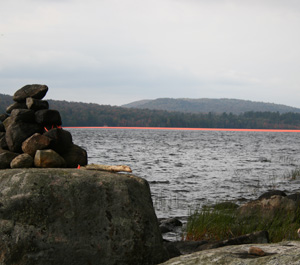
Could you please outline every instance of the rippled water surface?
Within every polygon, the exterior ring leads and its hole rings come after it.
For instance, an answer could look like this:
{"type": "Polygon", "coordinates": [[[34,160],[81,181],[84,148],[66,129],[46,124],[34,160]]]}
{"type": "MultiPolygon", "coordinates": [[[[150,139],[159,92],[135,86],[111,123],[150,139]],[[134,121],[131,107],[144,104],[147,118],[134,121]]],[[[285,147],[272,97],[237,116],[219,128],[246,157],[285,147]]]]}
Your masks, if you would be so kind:
{"type": "Polygon", "coordinates": [[[300,134],[295,132],[263,132],[209,131],[147,130],[121,129],[81,129],[68,129],[72,134],[74,142],[87,150],[90,163],[119,165],[124,164],[131,167],[135,175],[145,178],[150,184],[154,206],[158,217],[186,216],[202,205],[226,200],[230,200],[239,203],[246,199],[252,199],[269,189],[285,189],[288,193],[300,191],[300,180],[291,180],[288,174],[300,164],[300,134]]]}

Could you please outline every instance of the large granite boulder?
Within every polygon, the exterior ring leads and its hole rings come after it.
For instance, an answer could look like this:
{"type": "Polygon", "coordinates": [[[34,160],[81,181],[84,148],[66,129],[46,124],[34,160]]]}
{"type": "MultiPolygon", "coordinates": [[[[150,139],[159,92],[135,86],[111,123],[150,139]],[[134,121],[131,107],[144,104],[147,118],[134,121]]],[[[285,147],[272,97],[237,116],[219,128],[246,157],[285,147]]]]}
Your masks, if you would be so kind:
{"type": "Polygon", "coordinates": [[[153,208],[149,186],[145,180],[132,175],[75,169],[32,169],[12,169],[0,171],[0,264],[37,265],[55,264],[64,265],[94,265],[103,264],[108,265],[119,264],[138,265],[157,264],[166,260],[168,256],[163,244],[156,216],[153,208]]]}
{"type": "Polygon", "coordinates": [[[161,265],[213,265],[217,264],[222,265],[279,265],[300,265],[300,241],[290,241],[288,242],[284,242],[273,244],[258,244],[242,245],[228,246],[215,249],[207,250],[177,257],[169,260],[161,265]],[[252,251],[250,250],[257,249],[262,251],[261,253],[252,251]]]}

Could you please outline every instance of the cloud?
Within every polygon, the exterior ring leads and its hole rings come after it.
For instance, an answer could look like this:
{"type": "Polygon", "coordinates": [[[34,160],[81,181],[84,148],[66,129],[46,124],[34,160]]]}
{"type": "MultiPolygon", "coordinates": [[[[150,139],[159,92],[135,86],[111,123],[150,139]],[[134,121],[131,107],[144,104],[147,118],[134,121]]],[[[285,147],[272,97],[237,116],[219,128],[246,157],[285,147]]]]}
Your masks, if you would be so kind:
{"type": "Polygon", "coordinates": [[[294,98],[288,94],[297,91],[299,82],[300,56],[299,50],[300,40],[298,32],[300,24],[300,2],[289,0],[285,1],[275,0],[254,1],[220,0],[205,1],[201,0],[159,0],[147,1],[128,0],[124,1],[112,0],[93,0],[81,1],[77,0],[51,1],[24,0],[16,5],[16,0],[4,1],[1,8],[0,34],[0,86],[6,91],[15,90],[15,85],[22,86],[26,82],[38,82],[50,84],[54,87],[53,97],[65,96],[69,99],[83,97],[82,91],[86,91],[85,100],[103,103],[95,94],[105,93],[107,98],[119,100],[109,104],[123,104],[135,99],[166,97],[241,97],[265,100],[292,102],[294,98]],[[273,90],[286,92],[272,93],[273,90]],[[62,94],[56,91],[67,91],[62,94]]]}

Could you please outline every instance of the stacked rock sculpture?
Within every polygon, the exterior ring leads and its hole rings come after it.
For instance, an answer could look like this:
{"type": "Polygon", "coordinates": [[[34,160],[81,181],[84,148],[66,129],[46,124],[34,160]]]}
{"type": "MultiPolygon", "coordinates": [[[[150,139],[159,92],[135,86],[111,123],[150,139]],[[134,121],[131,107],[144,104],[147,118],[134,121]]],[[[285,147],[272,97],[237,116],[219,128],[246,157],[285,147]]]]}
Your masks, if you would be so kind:
{"type": "Polygon", "coordinates": [[[74,168],[80,165],[87,165],[87,152],[82,148],[74,144],[72,140],[72,136],[70,132],[61,128],[62,122],[60,114],[57,110],[51,110],[47,101],[42,100],[48,91],[48,87],[45,85],[33,84],[35,85],[27,85],[16,91],[13,97],[14,103],[6,108],[6,113],[0,115],[0,169],[11,168],[27,168],[31,167],[50,168],[56,168],[61,167],[74,168]]]}

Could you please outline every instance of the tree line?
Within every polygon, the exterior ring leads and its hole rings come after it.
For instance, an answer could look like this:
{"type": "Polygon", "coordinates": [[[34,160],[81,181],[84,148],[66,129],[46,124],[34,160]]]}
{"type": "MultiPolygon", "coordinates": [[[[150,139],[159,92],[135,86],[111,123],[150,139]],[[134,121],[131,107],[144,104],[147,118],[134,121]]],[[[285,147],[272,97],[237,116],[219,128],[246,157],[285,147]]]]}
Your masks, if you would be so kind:
{"type": "MultiPolygon", "coordinates": [[[[251,111],[240,114],[225,113],[219,114],[210,112],[208,113],[187,113],[145,109],[138,109],[88,103],[48,100],[51,109],[55,109],[59,111],[62,117],[63,126],[105,126],[144,127],[171,127],[194,128],[235,128],[258,129],[300,129],[300,114],[292,112],[287,113],[271,112],[261,112],[251,111]]],[[[12,103],[12,97],[7,95],[0,95],[0,109],[1,113],[5,112],[6,107],[12,103]]]]}
{"type": "Polygon", "coordinates": [[[281,113],[277,112],[258,112],[252,111],[239,114],[225,113],[221,114],[211,113],[192,113],[172,112],[156,110],[127,108],[105,105],[91,104],[60,101],[49,101],[51,107],[60,111],[64,126],[113,126],[136,127],[172,127],[195,128],[236,128],[259,129],[300,129],[300,113],[281,113]]]}

